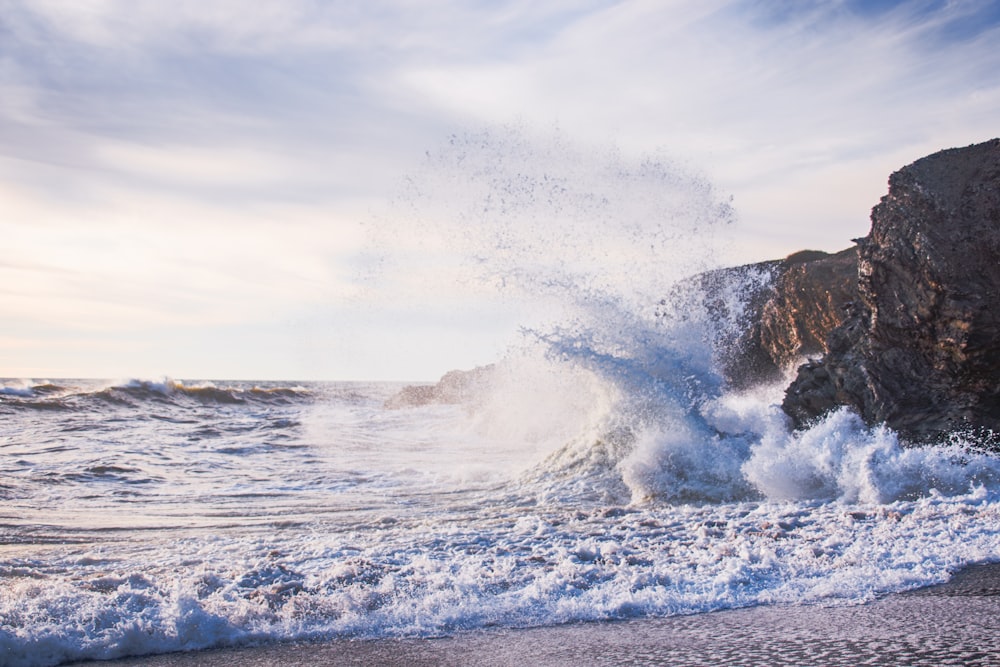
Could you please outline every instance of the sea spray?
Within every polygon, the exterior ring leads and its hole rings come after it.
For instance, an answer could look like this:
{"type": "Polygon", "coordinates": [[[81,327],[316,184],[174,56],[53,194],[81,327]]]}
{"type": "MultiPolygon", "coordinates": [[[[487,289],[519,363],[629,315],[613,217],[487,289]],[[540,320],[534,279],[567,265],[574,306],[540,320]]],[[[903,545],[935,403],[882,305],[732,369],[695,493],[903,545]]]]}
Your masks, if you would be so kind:
{"type": "MultiPolygon", "coordinates": [[[[424,170],[406,179],[390,213],[373,223],[373,244],[382,254],[387,288],[400,289],[392,275],[409,266],[407,298],[426,299],[463,290],[474,292],[477,300],[492,299],[519,310],[522,338],[508,360],[498,364],[492,398],[477,400],[480,423],[526,432],[550,431],[554,422],[562,424],[547,463],[564,471],[553,475],[580,490],[587,460],[597,466],[619,463],[633,451],[638,434],[648,441],[652,430],[668,431],[693,451],[712,436],[695,408],[721,389],[711,339],[718,337],[722,317],[703,318],[691,309],[665,326],[663,294],[679,280],[716,265],[722,230],[734,220],[733,209],[703,175],[659,153],[628,157],[614,148],[595,148],[574,142],[560,131],[542,132],[507,126],[454,135],[440,148],[428,152],[424,170]],[[512,411],[517,405],[533,405],[533,413],[512,411]],[[429,257],[435,260],[434,268],[426,272],[429,257]],[[587,392],[596,382],[605,388],[587,392]]],[[[732,499],[731,491],[693,488],[672,494],[677,498],[732,499]]],[[[609,479],[610,489],[598,484],[591,490],[618,499],[623,488],[621,478],[609,479]]],[[[636,455],[629,465],[633,482],[645,477],[636,455]]],[[[696,468],[678,463],[677,470],[697,477],[696,468]]],[[[734,298],[729,305],[738,314],[740,302],[734,298]]]]}
{"type": "MultiPolygon", "coordinates": [[[[958,458],[947,453],[912,454],[889,431],[868,429],[848,413],[832,415],[803,433],[791,433],[779,408],[780,383],[737,391],[722,378],[749,327],[750,302],[773,278],[768,265],[713,271],[723,229],[733,221],[733,210],[702,176],[661,155],[630,158],[616,150],[581,146],[558,131],[542,133],[515,126],[457,134],[427,155],[425,168],[405,181],[392,213],[374,225],[376,242],[397,269],[408,261],[400,238],[416,239],[420,250],[449,260],[434,269],[435,279],[476,293],[476,299],[516,302],[522,320],[521,341],[497,364],[479,395],[469,402],[478,433],[493,438],[497,448],[525,464],[521,485],[547,499],[557,497],[639,503],[729,502],[768,499],[885,502],[930,492],[965,493],[973,483],[994,483],[991,457],[958,458]],[[938,455],[954,463],[948,471],[928,472],[939,465],[938,455]]],[[[434,297],[410,292],[408,298],[434,297]]]]}
{"type": "Polygon", "coordinates": [[[649,308],[676,279],[716,265],[717,247],[725,241],[720,232],[735,219],[730,200],[719,195],[703,175],[659,153],[628,157],[613,147],[596,147],[574,142],[561,131],[534,131],[522,126],[502,126],[457,134],[428,153],[422,170],[405,178],[390,206],[369,223],[374,272],[366,281],[391,293],[424,300],[465,289],[480,298],[531,300],[560,311],[547,323],[568,321],[562,308],[594,298],[627,299],[631,308],[649,308]]]}

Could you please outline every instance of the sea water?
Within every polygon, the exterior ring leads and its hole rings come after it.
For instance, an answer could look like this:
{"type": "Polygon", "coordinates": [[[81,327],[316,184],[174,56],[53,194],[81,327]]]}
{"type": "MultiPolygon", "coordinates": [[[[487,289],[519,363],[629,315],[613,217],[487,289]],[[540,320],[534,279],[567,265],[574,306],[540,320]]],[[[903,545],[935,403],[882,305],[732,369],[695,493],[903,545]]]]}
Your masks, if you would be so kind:
{"type": "Polygon", "coordinates": [[[717,373],[718,344],[743,323],[741,290],[727,295],[726,316],[700,311],[698,295],[659,305],[671,282],[701,267],[697,247],[728,212],[700,182],[658,162],[602,158],[596,171],[579,171],[586,160],[561,148],[509,148],[506,134],[502,147],[478,137],[455,142],[429,174],[449,185],[454,169],[468,169],[476,194],[456,211],[408,211],[408,220],[423,220],[421,234],[472,219],[479,232],[454,235],[484,284],[544,300],[549,317],[531,320],[521,341],[484,374],[485,380],[459,404],[397,405],[393,383],[282,383],[160,379],[107,381],[11,378],[0,386],[0,663],[14,667],[274,641],[336,638],[436,637],[475,629],[536,627],[579,621],[676,616],[763,605],[850,605],[941,581],[966,564],[1000,560],[1000,459],[959,433],[947,445],[905,446],[890,429],[866,426],[848,410],[834,412],[805,431],[791,432],[779,407],[782,384],[736,392],[717,373]],[[556,233],[533,243],[542,216],[581,236],[561,247],[556,233]],[[615,210],[660,220],[653,228],[606,223],[615,210]]]}
{"type": "Polygon", "coordinates": [[[623,433],[627,399],[584,374],[562,407],[526,385],[523,404],[437,405],[390,410],[382,406],[394,385],[132,382],[103,386],[64,381],[7,384],[3,400],[0,655],[6,665],[49,665],[80,658],[104,658],[273,640],[339,637],[434,636],[490,626],[524,627],[587,620],[683,614],[762,604],[859,603],[887,593],[939,582],[964,564],[1000,559],[1000,460],[962,445],[904,450],[890,431],[867,429],[847,412],[837,413],[807,432],[792,435],[764,399],[725,396],[678,422],[637,416],[629,436],[623,433]],[[521,432],[504,422],[519,411],[541,409],[550,417],[521,432]]]}

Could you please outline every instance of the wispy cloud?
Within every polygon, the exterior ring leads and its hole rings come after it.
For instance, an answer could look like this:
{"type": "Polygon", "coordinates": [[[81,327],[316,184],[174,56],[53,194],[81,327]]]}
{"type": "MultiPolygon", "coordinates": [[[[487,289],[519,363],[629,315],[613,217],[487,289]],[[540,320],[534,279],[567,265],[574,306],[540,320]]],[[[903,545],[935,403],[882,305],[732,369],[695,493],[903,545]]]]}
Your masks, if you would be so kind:
{"type": "MultiPolygon", "coordinates": [[[[661,149],[708,171],[720,192],[733,193],[740,222],[732,231],[734,260],[760,259],[807,246],[836,249],[867,229],[867,211],[883,192],[888,172],[934,150],[1000,135],[1000,10],[992,0],[853,0],[804,2],[604,0],[539,2],[381,1],[353,3],[312,0],[176,0],[0,0],[0,234],[0,270],[9,278],[0,305],[17,330],[67,341],[97,332],[189,327],[191,355],[200,349],[196,323],[239,328],[259,342],[289,340],[281,322],[298,322],[318,350],[334,317],[339,338],[364,345],[365,334],[347,330],[356,286],[351,274],[366,261],[360,223],[376,216],[403,176],[426,168],[425,150],[434,151],[449,134],[515,122],[559,130],[582,144],[612,146],[628,161],[661,149]]],[[[401,233],[394,241],[400,252],[427,242],[401,233]]],[[[379,355],[355,350],[337,352],[343,363],[379,355]]],[[[112,347],[94,353],[95,365],[109,362],[112,347]]],[[[412,364],[402,353],[385,364],[412,364]]],[[[121,343],[138,356],[149,348],[121,343]]]]}
{"type": "MultiPolygon", "coordinates": [[[[986,139],[997,132],[995,116],[1000,67],[998,20],[991,3],[900,3],[873,13],[858,3],[678,3],[631,2],[617,5],[573,21],[546,43],[520,57],[487,64],[449,63],[434,67],[418,66],[403,72],[403,84],[434,97],[444,108],[501,121],[514,115],[556,117],[569,130],[597,137],[611,136],[631,149],[657,144],[705,160],[723,183],[741,195],[827,171],[831,189],[838,185],[833,176],[847,162],[871,177],[873,187],[862,193],[825,197],[841,220],[853,210],[860,226],[890,170],[935,149],[986,139]],[[952,39],[949,26],[983,20],[975,35],[952,39]]],[[[800,206],[783,212],[776,199],[766,208],[743,211],[755,226],[802,219],[810,212],[800,206]]],[[[820,234],[833,220],[816,220],[820,234]]]]}

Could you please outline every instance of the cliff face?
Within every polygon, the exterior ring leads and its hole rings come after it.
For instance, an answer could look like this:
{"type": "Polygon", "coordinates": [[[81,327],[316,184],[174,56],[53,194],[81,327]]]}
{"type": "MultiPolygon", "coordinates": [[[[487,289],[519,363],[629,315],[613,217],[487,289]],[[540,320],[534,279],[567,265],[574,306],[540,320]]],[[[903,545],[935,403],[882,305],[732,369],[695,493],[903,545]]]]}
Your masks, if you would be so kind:
{"type": "Polygon", "coordinates": [[[830,333],[826,358],[801,367],[782,404],[798,427],[840,405],[852,406],[869,424],[885,423],[913,441],[935,440],[956,429],[1000,430],[1000,138],[982,144],[938,152],[901,169],[889,178],[889,192],[872,211],[872,232],[858,243],[859,271],[858,298],[848,319],[830,333]]]}
{"type": "Polygon", "coordinates": [[[801,252],[786,259],[787,268],[777,280],[773,295],[763,306],[759,317],[760,344],[777,366],[784,368],[808,355],[821,355],[827,351],[826,340],[829,333],[844,321],[847,309],[857,298],[857,253],[854,247],[835,254],[808,258],[801,252]]]}
{"type": "MultiPolygon", "coordinates": [[[[783,259],[710,272],[696,277],[696,293],[703,295],[702,308],[716,321],[731,320],[730,325],[721,328],[714,342],[720,370],[729,385],[740,388],[779,379],[785,370],[804,357],[825,354],[827,334],[845,320],[845,308],[857,299],[857,253],[853,247],[835,254],[813,251],[802,251],[783,259]],[[743,307],[738,315],[731,312],[734,293],[743,307]]],[[[681,291],[689,291],[690,285],[684,284],[681,291]]]]}
{"type": "MultiPolygon", "coordinates": [[[[777,380],[795,363],[807,356],[825,354],[827,334],[844,320],[847,307],[857,299],[857,251],[852,248],[833,254],[817,251],[802,251],[783,259],[711,271],[697,275],[675,286],[671,294],[660,303],[660,315],[667,318],[704,314],[718,325],[713,343],[720,372],[731,387],[742,388],[777,380]]],[[[407,386],[386,401],[386,407],[394,409],[433,404],[463,403],[473,398],[491,383],[494,366],[486,366],[466,371],[450,371],[435,384],[407,386]]]]}

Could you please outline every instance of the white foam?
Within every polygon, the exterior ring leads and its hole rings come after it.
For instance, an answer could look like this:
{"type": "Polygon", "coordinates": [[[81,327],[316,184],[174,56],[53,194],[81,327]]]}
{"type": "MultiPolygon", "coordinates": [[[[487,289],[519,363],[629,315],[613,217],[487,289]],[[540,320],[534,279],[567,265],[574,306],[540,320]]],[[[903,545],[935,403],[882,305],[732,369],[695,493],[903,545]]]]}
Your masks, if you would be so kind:
{"type": "Polygon", "coordinates": [[[799,500],[811,499],[869,503],[886,503],[938,493],[952,495],[967,493],[976,486],[1000,487],[1000,461],[994,456],[974,452],[960,445],[914,448],[902,447],[895,433],[884,427],[868,429],[855,414],[845,408],[829,415],[811,428],[798,434],[774,429],[763,435],[743,469],[748,480],[768,498],[799,500]]]}
{"type": "Polygon", "coordinates": [[[512,627],[589,620],[699,612],[757,604],[818,602],[854,604],[883,593],[941,581],[964,563],[1000,559],[1000,497],[982,485],[967,493],[950,496],[938,494],[886,504],[802,501],[759,502],[666,506],[647,503],[629,508],[577,505],[521,508],[490,494],[468,498],[475,509],[442,506],[431,516],[409,515],[375,525],[345,516],[328,530],[297,531],[160,540],[155,535],[144,537],[144,550],[122,542],[101,547],[102,558],[63,560],[72,549],[52,549],[44,562],[22,562],[22,571],[38,578],[18,578],[9,573],[0,604],[0,617],[9,620],[0,635],[0,650],[11,667],[189,649],[267,639],[285,640],[337,636],[370,637],[429,636],[498,624],[512,627]]]}
{"type": "Polygon", "coordinates": [[[741,465],[746,455],[746,443],[740,439],[714,437],[679,420],[656,429],[646,428],[639,436],[632,451],[621,462],[618,467],[632,494],[632,502],[723,502],[745,499],[750,491],[741,471],[741,465]]]}
{"type": "Polygon", "coordinates": [[[16,384],[18,385],[6,386],[0,386],[0,395],[23,397],[32,397],[34,394],[33,387],[24,385],[16,384]]]}

